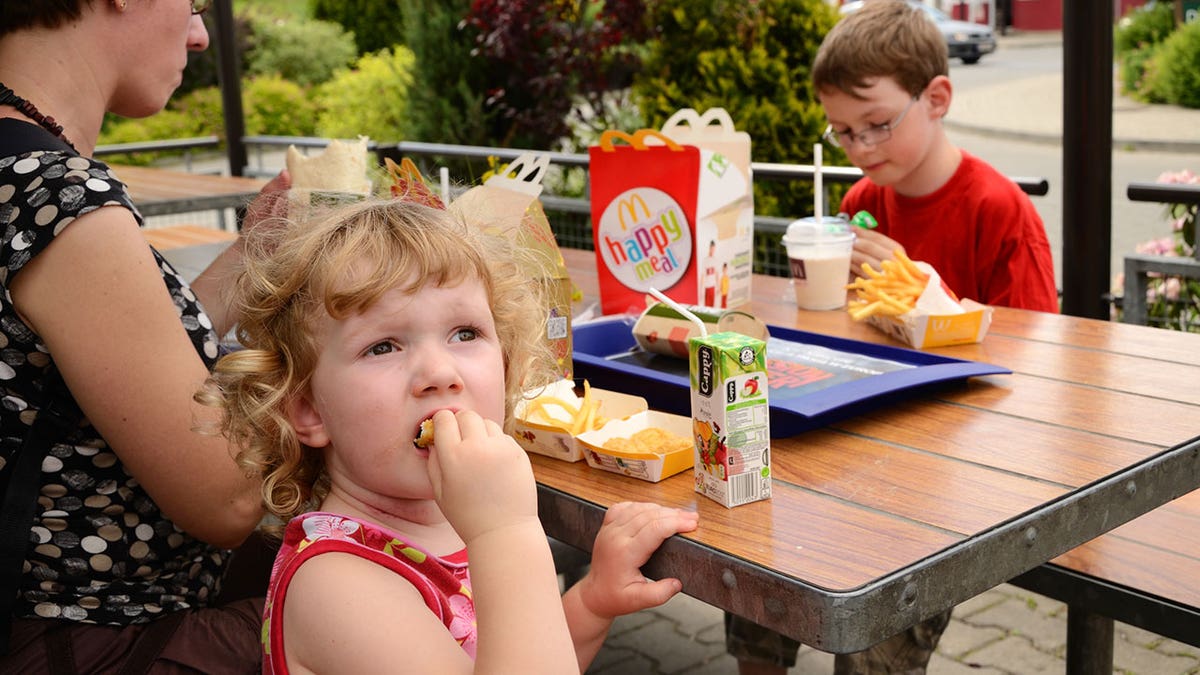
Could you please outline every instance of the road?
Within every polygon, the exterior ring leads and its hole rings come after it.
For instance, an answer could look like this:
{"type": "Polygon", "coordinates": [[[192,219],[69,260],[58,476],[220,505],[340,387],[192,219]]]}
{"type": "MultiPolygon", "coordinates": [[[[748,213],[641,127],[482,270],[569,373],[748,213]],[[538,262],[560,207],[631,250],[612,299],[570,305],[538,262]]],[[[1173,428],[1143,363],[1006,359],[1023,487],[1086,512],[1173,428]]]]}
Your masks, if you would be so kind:
{"type": "MultiPolygon", "coordinates": [[[[1163,204],[1132,202],[1126,197],[1126,187],[1131,182],[1155,181],[1163,171],[1200,170],[1196,156],[1191,154],[1123,149],[1114,149],[1112,160],[1112,253],[1110,263],[1112,276],[1120,273],[1123,267],[1123,256],[1133,252],[1139,242],[1169,234],[1163,204]]],[[[1036,176],[1048,178],[1050,189],[1048,196],[1031,198],[1044,221],[1054,254],[1057,280],[1061,289],[1063,157],[1061,143],[1028,142],[948,129],[948,135],[953,143],[990,162],[1006,175],[1036,176]]],[[[951,62],[951,80],[958,95],[984,92],[995,86],[1062,72],[1062,52],[1059,46],[1001,49],[970,67],[957,61],[951,62]]],[[[1008,127],[1017,124],[1017,120],[1007,120],[1008,127]]]]}

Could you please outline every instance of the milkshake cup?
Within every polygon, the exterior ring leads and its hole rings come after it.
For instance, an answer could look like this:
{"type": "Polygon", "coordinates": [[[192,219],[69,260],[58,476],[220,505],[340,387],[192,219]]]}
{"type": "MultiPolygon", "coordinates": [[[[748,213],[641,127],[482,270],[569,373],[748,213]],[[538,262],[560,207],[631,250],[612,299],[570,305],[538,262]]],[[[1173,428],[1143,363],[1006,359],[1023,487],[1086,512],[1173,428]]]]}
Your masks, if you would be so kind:
{"type": "Polygon", "coordinates": [[[789,225],[782,241],[787,250],[793,286],[798,307],[808,310],[835,310],[845,306],[847,298],[846,286],[849,280],[850,264],[855,237],[849,223],[840,217],[823,217],[819,223],[812,217],[796,220],[789,225]]]}

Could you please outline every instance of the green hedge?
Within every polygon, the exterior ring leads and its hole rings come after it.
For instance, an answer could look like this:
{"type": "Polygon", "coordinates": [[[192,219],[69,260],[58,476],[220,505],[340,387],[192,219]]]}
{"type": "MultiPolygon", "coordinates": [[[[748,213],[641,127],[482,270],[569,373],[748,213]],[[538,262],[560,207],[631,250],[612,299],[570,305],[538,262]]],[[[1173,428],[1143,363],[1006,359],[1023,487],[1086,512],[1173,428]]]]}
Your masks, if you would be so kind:
{"type": "MultiPolygon", "coordinates": [[[[649,6],[650,17],[656,34],[641,72],[635,76],[634,91],[648,126],[658,128],[678,109],[691,107],[701,112],[711,107],[725,107],[738,127],[751,135],[753,160],[761,162],[810,163],[827,121],[812,87],[810,67],[822,39],[836,21],[836,12],[822,0],[764,0],[754,3],[732,1],[697,3],[692,0],[660,0],[649,6]]],[[[793,217],[811,214],[813,206],[812,184],[755,181],[755,209],[758,214],[793,217]]],[[[832,148],[827,151],[829,164],[846,163],[842,152],[832,148]]],[[[836,201],[845,188],[834,185],[830,191],[836,201]]]]}

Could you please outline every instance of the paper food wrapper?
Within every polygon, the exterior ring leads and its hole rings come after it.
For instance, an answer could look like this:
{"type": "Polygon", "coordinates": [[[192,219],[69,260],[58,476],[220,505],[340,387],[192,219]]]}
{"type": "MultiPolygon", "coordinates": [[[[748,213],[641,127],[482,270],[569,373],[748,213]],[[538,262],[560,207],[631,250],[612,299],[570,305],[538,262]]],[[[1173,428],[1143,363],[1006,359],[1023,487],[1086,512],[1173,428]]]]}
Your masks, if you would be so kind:
{"type": "MultiPolygon", "coordinates": [[[[539,454],[570,462],[576,462],[584,459],[584,449],[579,440],[583,433],[578,437],[571,433],[572,419],[569,412],[554,404],[547,405],[545,409],[558,423],[535,422],[528,419],[527,412],[532,401],[542,395],[552,396],[578,408],[582,400],[574,393],[574,380],[564,379],[525,393],[525,397],[518,402],[514,412],[514,438],[528,452],[539,454]]],[[[645,398],[591,387],[591,394],[600,405],[596,412],[610,424],[648,410],[645,398]]]]}
{"type": "Polygon", "coordinates": [[[514,160],[504,173],[491,176],[485,183],[467,190],[450,204],[448,209],[461,215],[465,221],[482,228],[487,232],[508,237],[519,247],[532,254],[522,258],[528,277],[544,284],[548,303],[546,340],[556,360],[558,374],[570,379],[573,371],[570,321],[572,286],[564,261],[539,198],[542,189],[541,180],[549,164],[549,156],[526,153],[514,160]]]}
{"type": "Polygon", "coordinates": [[[372,187],[367,174],[367,137],[361,135],[357,141],[332,140],[320,153],[305,156],[293,145],[289,145],[285,160],[292,183],[289,195],[289,212],[293,218],[304,218],[315,199],[321,203],[335,203],[363,198],[370,195],[372,187]]]}
{"type": "Polygon", "coordinates": [[[915,348],[928,348],[981,342],[990,326],[993,308],[969,299],[957,301],[946,291],[936,270],[926,263],[918,261],[916,265],[930,277],[913,310],[898,316],[871,315],[866,319],[869,323],[891,336],[915,348]]]}

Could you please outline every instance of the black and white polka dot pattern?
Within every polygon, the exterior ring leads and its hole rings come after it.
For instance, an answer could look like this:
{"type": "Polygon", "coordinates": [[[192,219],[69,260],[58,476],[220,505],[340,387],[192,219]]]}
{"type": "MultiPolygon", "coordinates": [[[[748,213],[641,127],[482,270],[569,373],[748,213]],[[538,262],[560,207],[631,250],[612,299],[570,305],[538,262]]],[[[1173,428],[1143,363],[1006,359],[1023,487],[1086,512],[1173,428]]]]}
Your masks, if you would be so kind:
{"type": "MultiPolygon", "coordinates": [[[[163,612],[204,605],[215,592],[228,554],[189,537],[168,520],[91,425],[86,424],[57,440],[42,464],[42,481],[16,615],[120,625],[146,621],[163,612]]],[[[109,205],[129,209],[142,222],[122,183],[105,164],[67,152],[35,151],[0,157],[0,473],[25,438],[41,397],[36,394],[50,358],[44,345],[13,309],[10,285],[23,268],[77,217],[109,205]]],[[[211,367],[217,357],[218,335],[185,280],[155,251],[154,255],[182,323],[206,364],[211,367]]]]}

